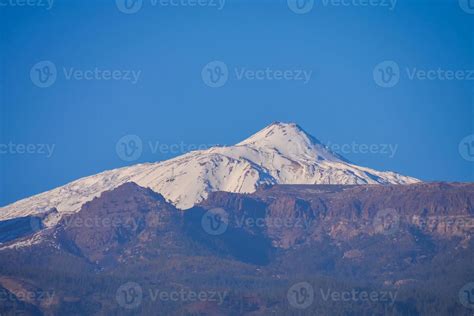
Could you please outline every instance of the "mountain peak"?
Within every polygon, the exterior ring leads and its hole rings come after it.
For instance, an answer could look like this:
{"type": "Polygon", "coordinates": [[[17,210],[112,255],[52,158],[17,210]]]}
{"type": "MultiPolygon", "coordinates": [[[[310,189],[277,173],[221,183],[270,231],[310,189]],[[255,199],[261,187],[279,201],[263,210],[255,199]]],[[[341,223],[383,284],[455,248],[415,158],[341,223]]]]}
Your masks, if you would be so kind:
{"type": "Polygon", "coordinates": [[[297,160],[318,160],[345,161],[343,158],[331,152],[317,139],[306,132],[297,123],[273,122],[273,123],[236,145],[239,146],[247,146],[252,147],[258,150],[275,150],[279,153],[287,157],[297,160]]]}
{"type": "Polygon", "coordinates": [[[303,140],[300,138],[308,138],[309,135],[299,126],[295,123],[274,122],[238,144],[237,145],[266,144],[268,145],[273,142],[278,143],[284,141],[299,140],[303,140]]]}
{"type": "Polygon", "coordinates": [[[293,122],[288,122],[274,121],[269,125],[265,128],[276,126],[274,127],[293,127],[301,129],[298,124],[297,124],[293,122]]]}
{"type": "Polygon", "coordinates": [[[279,129],[289,129],[297,131],[304,132],[302,128],[297,124],[293,122],[288,122],[274,121],[269,125],[262,129],[262,131],[265,130],[274,129],[272,130],[279,129]]]}

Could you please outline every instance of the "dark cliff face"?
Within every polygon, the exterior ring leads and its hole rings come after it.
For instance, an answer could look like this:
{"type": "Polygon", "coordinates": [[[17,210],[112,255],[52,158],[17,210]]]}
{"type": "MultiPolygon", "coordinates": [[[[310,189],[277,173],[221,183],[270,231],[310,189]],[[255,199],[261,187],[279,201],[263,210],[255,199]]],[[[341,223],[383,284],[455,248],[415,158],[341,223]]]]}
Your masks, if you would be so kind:
{"type": "MultiPolygon", "coordinates": [[[[291,185],[275,186],[259,190],[254,194],[244,196],[230,193],[212,193],[204,203],[206,207],[226,207],[229,214],[240,214],[245,213],[244,205],[258,205],[259,213],[264,215],[263,225],[258,226],[271,241],[274,248],[279,250],[280,255],[276,261],[287,268],[284,273],[298,270],[293,263],[295,259],[308,271],[319,273],[323,272],[346,278],[356,271],[359,279],[363,274],[366,279],[385,284],[404,285],[408,275],[419,275],[421,271],[436,271],[435,266],[441,263],[458,262],[462,267],[474,248],[472,237],[474,233],[474,184],[452,183],[419,183],[421,184],[384,186],[376,185],[352,186],[291,185]]],[[[459,266],[458,270],[467,270],[459,266]]]]}
{"type": "Polygon", "coordinates": [[[177,248],[177,241],[181,240],[180,231],[182,216],[181,212],[165,201],[163,197],[149,189],[143,188],[133,183],[127,183],[114,190],[103,193],[100,197],[83,205],[80,212],[63,218],[56,229],[63,247],[74,253],[84,256],[92,262],[99,262],[103,260],[113,258],[119,261],[126,261],[127,257],[138,256],[148,254],[152,256],[158,254],[159,250],[177,248]],[[155,244],[155,249],[146,247],[151,244],[155,244]]]}
{"type": "Polygon", "coordinates": [[[281,195],[301,198],[316,204],[323,202],[327,205],[328,216],[338,216],[343,215],[347,217],[357,214],[357,209],[365,217],[374,215],[374,211],[385,208],[393,208],[399,210],[400,215],[422,215],[426,216],[433,215],[474,215],[474,184],[462,183],[421,183],[409,185],[364,185],[356,186],[284,185],[271,187],[265,190],[259,190],[254,195],[268,202],[272,197],[281,195]]]}
{"type": "Polygon", "coordinates": [[[211,193],[208,198],[199,205],[187,211],[180,211],[166,201],[161,195],[132,183],[128,183],[106,193],[83,206],[80,212],[63,218],[56,229],[64,248],[75,254],[84,256],[93,262],[112,259],[126,262],[126,257],[157,257],[159,252],[188,251],[182,247],[190,241],[212,252],[219,250],[218,255],[228,255],[249,262],[269,262],[272,250],[302,247],[326,240],[333,242],[349,242],[355,239],[374,237],[386,238],[403,237],[408,244],[415,244],[415,240],[420,238],[455,239],[463,246],[469,242],[474,229],[473,218],[474,184],[446,184],[442,183],[384,186],[375,185],[357,186],[275,186],[260,190],[253,194],[240,194],[221,192],[211,193]],[[221,209],[226,215],[226,230],[217,237],[203,229],[203,222],[208,210],[221,209]]]}
{"type": "MultiPolygon", "coordinates": [[[[175,255],[202,255],[226,257],[259,264],[268,262],[268,256],[271,251],[271,243],[260,228],[245,229],[231,224],[222,236],[211,235],[203,227],[202,221],[208,209],[198,207],[185,211],[179,210],[165,200],[161,195],[132,183],[127,183],[111,191],[105,192],[98,198],[85,204],[78,213],[63,218],[57,227],[49,234],[56,237],[62,249],[100,266],[110,266],[118,263],[147,262],[175,255]]],[[[235,200],[222,200],[227,210],[234,205],[236,212],[231,218],[237,219],[240,215],[258,218],[265,217],[264,204],[237,196],[235,200]]]]}
{"type": "Polygon", "coordinates": [[[321,240],[328,236],[337,240],[349,240],[362,235],[393,235],[411,232],[418,229],[421,233],[442,238],[453,238],[470,239],[474,228],[474,184],[421,183],[410,185],[394,185],[386,186],[374,185],[352,186],[288,185],[269,187],[259,190],[255,194],[245,195],[221,192],[211,193],[208,199],[201,204],[207,208],[222,207],[237,216],[251,210],[258,210],[259,215],[264,217],[264,225],[259,226],[273,241],[276,246],[287,248],[303,243],[310,243],[314,240],[321,240]]]}
{"type": "MultiPolygon", "coordinates": [[[[474,184],[423,183],[410,185],[392,185],[388,186],[374,185],[351,186],[311,185],[280,185],[262,188],[253,194],[241,194],[222,192],[211,193],[201,204],[187,211],[178,210],[164,199],[161,195],[132,183],[127,183],[85,204],[78,213],[63,217],[59,224],[49,234],[58,238],[63,248],[76,255],[83,256],[92,262],[111,261],[127,261],[127,257],[152,257],[165,250],[169,253],[190,251],[183,246],[194,243],[195,249],[220,250],[219,255],[227,255],[250,262],[269,262],[271,253],[276,249],[287,249],[307,246],[320,241],[349,242],[357,238],[382,237],[386,238],[401,236],[413,240],[417,238],[454,239],[462,246],[469,244],[474,228],[474,184]],[[208,211],[221,208],[227,217],[226,231],[216,238],[203,229],[203,219],[208,211]],[[259,253],[263,256],[255,261],[247,253],[259,253]]],[[[27,226],[31,224],[29,219],[25,219],[27,226]]],[[[5,223],[4,227],[10,227],[11,223],[5,223]]],[[[19,224],[15,224],[15,234],[19,224]]]]}
{"type": "MultiPolygon", "coordinates": [[[[168,310],[184,314],[199,310],[217,310],[222,314],[268,314],[270,309],[281,315],[295,312],[287,309],[286,292],[290,284],[321,277],[315,284],[335,289],[350,282],[349,288],[371,287],[401,292],[399,301],[389,307],[397,310],[394,315],[416,314],[433,310],[430,301],[442,301],[435,308],[461,315],[464,311],[454,297],[461,287],[474,276],[471,269],[474,254],[473,229],[474,184],[427,183],[397,186],[366,185],[360,186],[300,185],[264,187],[253,194],[213,193],[199,205],[185,211],[178,210],[157,193],[132,183],[127,183],[83,205],[81,211],[63,218],[57,227],[40,231],[42,241],[29,247],[0,250],[0,286],[4,286],[1,276],[8,275],[57,289],[57,301],[47,308],[57,311],[75,310],[85,314],[106,310],[113,314],[121,311],[115,302],[115,288],[131,279],[145,287],[168,287],[180,284],[196,288],[204,287],[231,291],[225,305],[178,304],[168,310]],[[103,289],[104,297],[93,291],[104,281],[109,282],[103,289]],[[411,300],[412,291],[422,294],[416,299],[426,303],[416,305],[416,300],[411,300]],[[77,286],[67,281],[81,279],[77,286]],[[262,293],[256,289],[266,285],[262,293]],[[76,297],[79,289],[82,299],[76,297]],[[95,280],[88,288],[89,280],[95,280]],[[426,289],[437,288],[434,292],[426,289]]],[[[315,304],[311,314],[326,314],[339,307],[342,314],[362,314],[365,306],[333,306],[331,302],[321,301],[315,304]]],[[[143,303],[152,312],[156,303],[149,300],[143,303]]],[[[382,315],[386,305],[377,306],[382,315]]]]}

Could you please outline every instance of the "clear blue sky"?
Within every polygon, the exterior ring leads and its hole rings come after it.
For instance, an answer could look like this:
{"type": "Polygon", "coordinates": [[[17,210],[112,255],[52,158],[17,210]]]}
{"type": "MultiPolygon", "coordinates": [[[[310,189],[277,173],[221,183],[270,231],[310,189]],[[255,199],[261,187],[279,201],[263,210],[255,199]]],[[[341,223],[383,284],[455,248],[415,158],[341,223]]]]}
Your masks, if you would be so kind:
{"type": "Polygon", "coordinates": [[[438,70],[474,70],[474,15],[463,10],[456,0],[399,1],[394,8],[356,6],[361,1],[351,0],[350,6],[324,5],[323,0],[315,0],[313,10],[303,15],[291,11],[286,1],[247,1],[227,0],[224,8],[184,6],[189,0],[168,6],[145,0],[140,10],[132,15],[121,12],[114,1],[56,1],[50,10],[44,7],[12,6],[20,0],[4,0],[0,10],[0,121],[1,127],[0,144],[18,144],[31,145],[32,154],[20,154],[17,147],[0,154],[0,206],[49,189],[81,177],[134,163],[163,160],[179,154],[175,152],[153,152],[146,148],[135,162],[122,161],[116,153],[116,143],[123,135],[136,134],[146,143],[158,141],[163,144],[234,144],[274,121],[294,121],[325,143],[338,144],[397,145],[396,154],[345,152],[344,156],[355,163],[381,170],[391,170],[430,181],[474,181],[473,163],[462,158],[457,146],[464,137],[474,133],[473,80],[440,80],[438,70]],[[262,80],[238,79],[241,69],[267,70],[313,71],[308,83],[293,80],[262,80]],[[83,72],[92,69],[141,72],[136,84],[126,80],[83,80],[67,77],[71,68],[83,72]],[[216,88],[207,87],[201,75],[204,66],[215,59],[224,62],[229,70],[229,79],[223,87],[216,88]],[[374,81],[374,67],[385,60],[395,61],[400,69],[399,82],[391,88],[383,88],[374,81]],[[39,88],[31,79],[32,67],[44,60],[53,62],[57,70],[56,82],[47,88],[39,88]],[[436,70],[435,80],[423,80],[409,76],[415,70],[436,70]],[[48,158],[37,144],[55,145],[53,155],[48,158]]]}

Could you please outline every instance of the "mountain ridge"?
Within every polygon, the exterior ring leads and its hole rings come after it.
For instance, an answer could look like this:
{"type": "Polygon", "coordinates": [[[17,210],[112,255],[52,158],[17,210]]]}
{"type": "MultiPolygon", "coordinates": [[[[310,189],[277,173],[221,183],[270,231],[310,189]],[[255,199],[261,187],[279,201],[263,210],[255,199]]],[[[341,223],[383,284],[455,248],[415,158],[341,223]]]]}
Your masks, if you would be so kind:
{"type": "Polygon", "coordinates": [[[141,164],[111,170],[76,180],[58,188],[24,199],[0,208],[0,220],[44,213],[56,207],[58,213],[44,220],[47,226],[56,225],[62,215],[78,212],[83,204],[98,196],[104,191],[111,190],[126,182],[134,182],[161,194],[179,209],[187,209],[206,198],[210,192],[219,191],[242,193],[253,193],[260,185],[287,184],[406,184],[419,182],[419,180],[392,172],[383,172],[351,164],[341,156],[332,152],[314,137],[307,133],[295,123],[275,122],[234,146],[218,147],[190,152],[166,161],[141,164]]]}

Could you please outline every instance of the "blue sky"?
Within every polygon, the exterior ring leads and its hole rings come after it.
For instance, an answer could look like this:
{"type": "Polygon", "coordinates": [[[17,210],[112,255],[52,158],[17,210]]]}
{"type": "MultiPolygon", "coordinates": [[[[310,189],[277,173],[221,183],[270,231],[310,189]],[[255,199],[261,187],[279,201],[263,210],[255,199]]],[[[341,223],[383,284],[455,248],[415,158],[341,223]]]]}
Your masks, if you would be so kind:
{"type": "Polygon", "coordinates": [[[164,160],[199,146],[236,143],[274,121],[295,122],[324,143],[346,148],[342,154],[354,163],[382,170],[392,170],[428,181],[474,181],[474,165],[461,150],[463,137],[474,134],[473,117],[474,57],[474,10],[470,9],[468,0],[398,1],[394,7],[384,6],[389,1],[381,0],[378,6],[364,6],[361,0],[332,1],[318,0],[303,14],[286,1],[226,1],[221,9],[218,0],[202,0],[202,5],[192,6],[193,0],[144,0],[136,13],[124,13],[121,1],[55,1],[48,10],[47,0],[38,0],[37,5],[18,6],[21,0],[2,0],[0,4],[0,125],[0,173],[0,206],[58,186],[81,177],[136,163],[164,160]],[[129,134],[137,135],[144,144],[142,154],[133,161],[124,161],[116,151],[117,140],[129,134]],[[227,80],[219,87],[210,87],[206,64],[219,60],[227,69],[227,80]],[[149,144],[175,145],[173,150],[152,150],[149,144]],[[56,76],[51,75],[52,65],[56,68],[56,76]],[[364,152],[363,145],[374,149],[364,152]]]}

